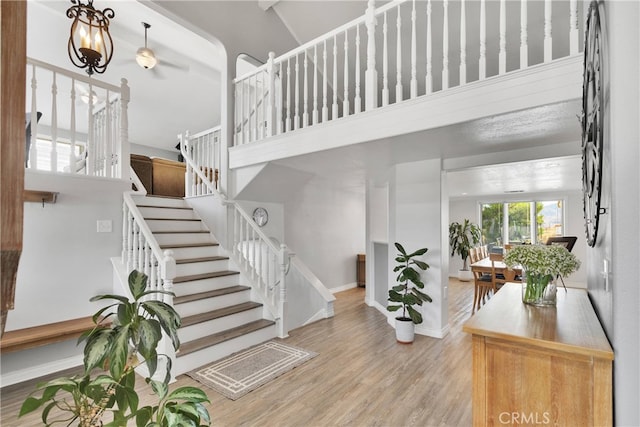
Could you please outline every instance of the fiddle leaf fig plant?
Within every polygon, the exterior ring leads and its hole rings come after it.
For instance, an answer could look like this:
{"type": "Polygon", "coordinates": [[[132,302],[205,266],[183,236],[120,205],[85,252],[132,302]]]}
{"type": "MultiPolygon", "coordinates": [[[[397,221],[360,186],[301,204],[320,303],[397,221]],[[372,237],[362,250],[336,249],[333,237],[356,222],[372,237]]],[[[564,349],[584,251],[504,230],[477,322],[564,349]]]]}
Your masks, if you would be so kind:
{"type": "Polygon", "coordinates": [[[425,271],[429,268],[428,264],[416,258],[425,254],[428,250],[428,248],[419,249],[409,255],[402,245],[396,242],[395,247],[399,252],[394,260],[398,263],[394,268],[393,272],[399,272],[396,280],[398,284],[389,291],[388,301],[392,304],[387,305],[387,310],[391,312],[402,310],[402,316],[397,317],[402,320],[409,319],[415,324],[421,324],[423,320],[421,313],[413,307],[416,305],[422,306],[423,302],[432,302],[432,297],[421,291],[425,285],[420,279],[420,273],[416,269],[425,271]]]}
{"type": "Polygon", "coordinates": [[[211,424],[209,414],[203,403],[210,402],[205,392],[195,387],[181,387],[171,392],[168,386],[170,379],[171,359],[165,354],[158,353],[163,330],[176,350],[180,347],[177,331],[181,323],[180,317],[173,307],[160,300],[147,299],[152,295],[173,293],[161,290],[147,290],[147,275],[135,270],[128,276],[128,284],[133,300],[121,295],[98,295],[90,301],[111,300],[115,302],[101,309],[93,316],[94,328],[86,332],[79,338],[79,342],[85,342],[83,363],[85,371],[80,375],[60,378],[37,385],[36,390],[23,402],[19,416],[25,415],[42,407],[42,422],[48,426],[63,422],[67,426],[77,422],[80,427],[106,426],[111,427],[133,425],[139,427],[202,426],[211,424]],[[139,407],[140,399],[135,389],[136,377],[135,369],[142,365],[146,365],[149,375],[145,380],[159,399],[157,405],[139,407]],[[152,379],[158,368],[159,357],[167,360],[163,380],[152,379]]]}

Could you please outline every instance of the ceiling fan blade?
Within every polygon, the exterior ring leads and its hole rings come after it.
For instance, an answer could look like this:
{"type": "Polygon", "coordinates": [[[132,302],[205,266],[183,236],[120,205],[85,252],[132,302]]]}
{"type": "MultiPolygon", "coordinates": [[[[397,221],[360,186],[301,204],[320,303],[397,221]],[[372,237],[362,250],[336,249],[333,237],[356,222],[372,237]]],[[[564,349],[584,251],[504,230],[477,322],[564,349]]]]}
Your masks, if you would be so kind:
{"type": "Polygon", "coordinates": [[[165,60],[166,59],[159,59],[158,62],[164,67],[166,67],[176,69],[181,71],[188,72],[189,70],[189,66],[185,64],[181,64],[165,60]]]}
{"type": "Polygon", "coordinates": [[[164,79],[165,77],[163,73],[158,69],[158,65],[157,65],[150,69],[151,74],[155,77],[154,78],[160,79],[164,79]]]}

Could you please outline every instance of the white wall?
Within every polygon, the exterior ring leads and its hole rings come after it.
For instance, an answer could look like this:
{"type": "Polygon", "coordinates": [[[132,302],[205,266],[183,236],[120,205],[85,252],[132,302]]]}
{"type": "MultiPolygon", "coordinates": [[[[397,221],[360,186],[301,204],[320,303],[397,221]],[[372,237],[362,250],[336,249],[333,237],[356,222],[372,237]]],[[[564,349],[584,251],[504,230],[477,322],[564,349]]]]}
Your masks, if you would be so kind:
{"type": "Polygon", "coordinates": [[[285,232],[284,239],[289,248],[314,272],[328,289],[356,286],[356,254],[365,252],[365,202],[364,193],[341,189],[340,183],[332,182],[322,177],[318,176],[311,179],[303,188],[284,203],[285,232]]]}
{"type": "MultiPolygon", "coordinates": [[[[421,274],[425,287],[425,292],[432,297],[433,303],[424,304],[421,310],[424,322],[416,327],[416,333],[438,337],[444,336],[447,331],[447,310],[448,304],[446,290],[448,281],[446,271],[442,269],[446,262],[443,252],[443,233],[441,228],[445,226],[446,219],[441,208],[442,189],[440,159],[436,159],[402,164],[395,166],[389,186],[389,242],[400,242],[407,251],[413,251],[427,246],[429,250],[422,259],[430,265],[429,269],[421,274]]],[[[395,285],[395,274],[393,270],[395,264],[396,248],[389,245],[389,286],[395,285]]],[[[396,314],[389,314],[389,319],[393,319],[396,314]]]]}
{"type": "MultiPolygon", "coordinates": [[[[24,203],[24,234],[23,251],[18,269],[14,310],[9,311],[6,327],[8,331],[92,315],[101,306],[97,303],[90,303],[89,299],[97,294],[112,293],[112,267],[110,258],[120,256],[122,231],[122,195],[129,187],[129,182],[74,176],[57,176],[28,171],[25,175],[25,189],[60,192],[56,204],[24,203]],[[97,220],[111,220],[112,233],[97,233],[97,220]]],[[[58,362],[75,357],[73,365],[82,361],[76,357],[83,352],[72,342],[32,349],[12,355],[3,355],[1,361],[3,380],[22,369],[39,375],[70,367],[58,362]],[[54,363],[41,371],[36,365],[54,363]]]]}
{"type": "Polygon", "coordinates": [[[588,277],[589,292],[615,353],[614,368],[614,424],[622,426],[640,426],[640,406],[637,399],[640,393],[640,337],[638,330],[640,323],[640,288],[637,283],[640,272],[640,247],[638,243],[640,236],[640,173],[638,167],[640,163],[640,121],[640,31],[638,25],[640,18],[640,6],[639,2],[609,1],[601,3],[600,11],[603,21],[604,45],[603,52],[607,57],[603,63],[604,68],[605,108],[605,167],[604,206],[609,210],[601,217],[604,223],[601,236],[595,248],[588,250],[594,261],[588,277]],[[610,261],[609,283],[605,281],[602,273],[604,260],[610,261]]]}
{"type": "MultiPolygon", "coordinates": [[[[572,251],[583,264],[580,269],[565,279],[565,285],[573,287],[586,288],[588,265],[589,261],[586,252],[587,247],[584,229],[584,222],[582,209],[582,192],[567,192],[565,193],[553,193],[521,195],[516,197],[501,195],[493,197],[485,196],[478,198],[473,197],[450,200],[449,204],[450,212],[449,222],[457,221],[459,222],[467,218],[474,222],[479,224],[479,204],[489,202],[500,202],[520,200],[564,200],[565,217],[564,234],[579,237],[572,251]]],[[[460,256],[450,257],[449,272],[449,277],[456,277],[462,265],[460,256]]]]}

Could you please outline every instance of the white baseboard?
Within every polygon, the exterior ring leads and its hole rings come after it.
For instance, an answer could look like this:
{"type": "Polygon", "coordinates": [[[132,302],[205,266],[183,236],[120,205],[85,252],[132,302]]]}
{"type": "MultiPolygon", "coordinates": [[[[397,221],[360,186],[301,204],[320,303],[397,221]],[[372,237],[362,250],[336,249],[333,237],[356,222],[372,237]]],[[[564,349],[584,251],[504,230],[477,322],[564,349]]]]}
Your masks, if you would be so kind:
{"type": "MultiPolygon", "coordinates": [[[[420,325],[416,325],[415,330],[416,334],[440,339],[444,338],[448,333],[450,328],[448,324],[443,327],[444,328],[438,329],[427,328],[420,325]]],[[[395,314],[387,312],[384,308],[387,318],[387,323],[393,328],[395,328],[395,314]]]]}
{"type": "Polygon", "coordinates": [[[7,373],[1,373],[0,382],[2,387],[15,384],[68,369],[80,366],[83,364],[83,354],[74,356],[51,362],[7,373]]]}
{"type": "Polygon", "coordinates": [[[329,291],[333,294],[351,289],[356,288],[357,286],[357,282],[352,282],[354,283],[349,283],[342,286],[337,287],[333,288],[330,288],[329,291]]]}

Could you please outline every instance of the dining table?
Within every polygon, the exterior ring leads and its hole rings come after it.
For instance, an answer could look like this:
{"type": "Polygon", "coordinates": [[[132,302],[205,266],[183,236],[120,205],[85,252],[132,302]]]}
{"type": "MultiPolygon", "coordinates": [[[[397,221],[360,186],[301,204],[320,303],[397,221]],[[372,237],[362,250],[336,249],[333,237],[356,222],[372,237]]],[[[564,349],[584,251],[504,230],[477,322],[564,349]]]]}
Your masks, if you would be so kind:
{"type": "MultiPolygon", "coordinates": [[[[509,270],[504,262],[499,260],[494,261],[495,267],[492,266],[492,261],[489,256],[473,263],[470,265],[472,272],[488,273],[492,273],[492,268],[496,268],[495,269],[496,274],[504,274],[505,270],[509,270]]],[[[515,273],[516,276],[522,276],[522,268],[518,266],[514,266],[511,270],[515,273]]]]}

